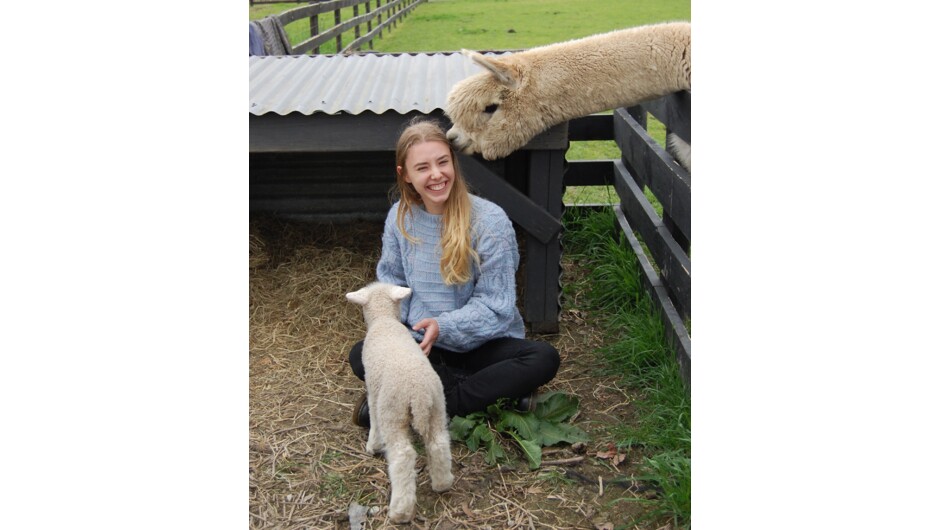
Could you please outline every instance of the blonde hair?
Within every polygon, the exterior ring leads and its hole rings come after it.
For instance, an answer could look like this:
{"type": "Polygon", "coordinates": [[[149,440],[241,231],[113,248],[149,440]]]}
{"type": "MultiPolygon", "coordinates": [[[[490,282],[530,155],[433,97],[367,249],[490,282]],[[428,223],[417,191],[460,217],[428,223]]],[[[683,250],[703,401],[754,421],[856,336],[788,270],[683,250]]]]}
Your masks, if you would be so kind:
{"type": "Polygon", "coordinates": [[[415,145],[431,141],[438,141],[447,144],[453,165],[454,177],[450,194],[444,205],[441,232],[441,254],[440,271],[445,284],[450,285],[467,283],[472,277],[472,264],[479,265],[479,256],[472,246],[471,221],[471,201],[468,187],[460,172],[455,154],[446,137],[446,133],[437,122],[417,117],[411,121],[401,134],[396,147],[396,165],[403,169],[397,173],[396,182],[400,197],[400,202],[397,214],[397,226],[408,241],[416,243],[417,239],[406,231],[404,221],[415,205],[422,204],[422,200],[416,189],[409,183],[405,182],[405,176],[407,171],[406,160],[409,149],[415,145]]]}

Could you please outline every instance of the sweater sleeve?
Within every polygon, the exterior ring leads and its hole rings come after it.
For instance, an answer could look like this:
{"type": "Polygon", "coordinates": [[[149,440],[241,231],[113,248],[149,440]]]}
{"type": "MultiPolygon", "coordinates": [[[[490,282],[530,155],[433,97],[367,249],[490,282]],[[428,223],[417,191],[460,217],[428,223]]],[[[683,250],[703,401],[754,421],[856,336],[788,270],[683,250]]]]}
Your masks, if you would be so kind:
{"type": "Polygon", "coordinates": [[[440,331],[437,344],[453,351],[465,351],[473,349],[492,339],[507,336],[517,315],[516,302],[515,273],[519,262],[518,249],[512,224],[504,212],[501,216],[497,215],[490,218],[479,234],[477,248],[480,259],[479,273],[471,297],[465,305],[458,309],[440,314],[436,318],[440,331]]]}
{"type": "MultiPolygon", "coordinates": [[[[392,207],[389,212],[386,219],[382,239],[382,252],[376,270],[377,281],[402,286],[407,286],[404,269],[401,244],[398,237],[399,232],[397,226],[397,207],[392,207]]],[[[410,298],[405,298],[401,303],[401,320],[405,323],[409,310],[410,298]]]]}

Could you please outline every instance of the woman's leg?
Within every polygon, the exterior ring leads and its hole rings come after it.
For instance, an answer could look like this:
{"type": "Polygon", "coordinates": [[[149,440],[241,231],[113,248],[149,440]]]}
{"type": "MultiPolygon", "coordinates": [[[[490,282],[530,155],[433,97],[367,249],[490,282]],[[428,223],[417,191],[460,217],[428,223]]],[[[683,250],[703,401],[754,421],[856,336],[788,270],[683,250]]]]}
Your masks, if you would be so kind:
{"type": "Polygon", "coordinates": [[[557,350],[549,343],[524,339],[502,338],[490,341],[475,350],[459,353],[441,350],[441,356],[446,365],[466,375],[449,388],[445,385],[448,414],[461,416],[483,410],[501,398],[517,399],[529,395],[540,386],[549,382],[556,374],[560,364],[560,357],[557,350]]]}
{"type": "MultiPolygon", "coordinates": [[[[483,410],[501,398],[517,399],[529,395],[540,386],[550,381],[556,374],[560,364],[560,358],[556,349],[549,343],[524,339],[503,338],[490,341],[474,350],[458,353],[433,346],[428,359],[441,380],[444,387],[448,417],[461,416],[483,410]]],[[[362,340],[353,346],[349,355],[349,363],[356,377],[364,381],[365,371],[362,361],[362,340]]]]}
{"type": "Polygon", "coordinates": [[[364,381],[365,371],[362,359],[362,352],[364,341],[358,341],[351,349],[349,355],[349,363],[352,370],[358,379],[364,381]]]}

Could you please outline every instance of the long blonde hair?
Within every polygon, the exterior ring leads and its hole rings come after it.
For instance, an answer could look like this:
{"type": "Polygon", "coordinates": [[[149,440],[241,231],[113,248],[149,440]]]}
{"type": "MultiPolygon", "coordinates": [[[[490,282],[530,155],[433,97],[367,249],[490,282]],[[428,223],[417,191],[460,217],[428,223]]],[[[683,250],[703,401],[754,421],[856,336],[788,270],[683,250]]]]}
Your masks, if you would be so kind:
{"type": "Polygon", "coordinates": [[[454,180],[450,194],[444,205],[441,232],[441,252],[440,273],[446,285],[464,284],[471,279],[473,263],[479,265],[479,256],[472,246],[471,221],[471,201],[468,188],[458,166],[455,154],[446,137],[446,133],[437,122],[417,117],[411,121],[401,134],[396,147],[396,165],[403,169],[397,173],[396,182],[400,197],[400,202],[397,214],[397,226],[408,241],[416,243],[417,239],[406,231],[404,221],[415,205],[423,204],[421,197],[413,186],[405,181],[406,169],[406,157],[411,146],[430,141],[440,141],[448,146],[453,166],[454,180]]]}

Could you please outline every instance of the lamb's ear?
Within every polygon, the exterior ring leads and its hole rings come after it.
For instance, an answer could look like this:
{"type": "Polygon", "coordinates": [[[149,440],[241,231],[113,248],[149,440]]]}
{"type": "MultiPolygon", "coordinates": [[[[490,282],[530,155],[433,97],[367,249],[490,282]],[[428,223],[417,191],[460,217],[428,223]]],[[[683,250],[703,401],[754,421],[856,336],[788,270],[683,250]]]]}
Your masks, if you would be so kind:
{"type": "Polygon", "coordinates": [[[505,64],[474,51],[464,49],[460,52],[475,63],[491,72],[501,84],[507,85],[510,88],[515,89],[517,82],[511,69],[505,64]]]}
{"type": "Polygon", "coordinates": [[[357,291],[345,294],[348,301],[355,303],[359,305],[365,305],[368,299],[365,288],[364,288],[357,291]]]}
{"type": "Polygon", "coordinates": [[[394,301],[398,301],[410,296],[412,291],[409,287],[395,286],[391,288],[390,287],[389,292],[390,296],[394,301]]]}

